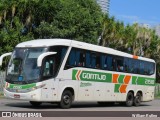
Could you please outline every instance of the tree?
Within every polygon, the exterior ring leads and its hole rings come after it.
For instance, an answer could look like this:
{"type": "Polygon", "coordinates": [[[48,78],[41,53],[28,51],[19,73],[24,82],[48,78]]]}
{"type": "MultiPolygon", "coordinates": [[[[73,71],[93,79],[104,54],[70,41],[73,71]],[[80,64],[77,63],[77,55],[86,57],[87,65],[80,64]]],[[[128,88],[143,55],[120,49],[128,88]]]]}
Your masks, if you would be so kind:
{"type": "Polygon", "coordinates": [[[160,50],[160,38],[156,35],[155,31],[151,29],[145,28],[136,23],[132,25],[128,25],[124,26],[123,22],[116,21],[114,17],[110,17],[107,15],[106,14],[103,20],[103,29],[102,31],[100,45],[107,47],[109,47],[122,51],[135,55],[141,56],[153,59],[156,61],[157,69],[156,69],[158,74],[157,75],[157,79],[159,79],[160,77],[160,54],[159,56],[160,50]]]}
{"type": "Polygon", "coordinates": [[[96,1],[90,0],[35,0],[0,0],[0,33],[1,43],[0,54],[13,50],[14,46],[20,42],[29,40],[33,39],[44,38],[60,38],[73,39],[86,42],[91,43],[97,44],[97,40],[100,34],[101,29],[102,17],[103,15],[100,8],[97,4],[96,1]]]}
{"type": "Polygon", "coordinates": [[[102,13],[96,3],[95,3],[91,0],[71,0],[65,1],[67,0],[62,0],[62,1],[59,5],[61,9],[55,14],[54,15],[54,19],[53,21],[49,23],[45,21],[43,21],[41,22],[39,27],[36,29],[37,33],[39,33],[40,38],[51,38],[55,37],[62,38],[76,39],[77,40],[96,44],[101,28],[102,13]]]}
{"type": "Polygon", "coordinates": [[[115,28],[116,24],[115,19],[114,17],[109,18],[108,14],[107,13],[104,17],[103,22],[103,34],[101,34],[101,38],[100,45],[110,47],[111,43],[112,44],[114,40],[115,30],[116,32],[116,26],[115,28]]]}

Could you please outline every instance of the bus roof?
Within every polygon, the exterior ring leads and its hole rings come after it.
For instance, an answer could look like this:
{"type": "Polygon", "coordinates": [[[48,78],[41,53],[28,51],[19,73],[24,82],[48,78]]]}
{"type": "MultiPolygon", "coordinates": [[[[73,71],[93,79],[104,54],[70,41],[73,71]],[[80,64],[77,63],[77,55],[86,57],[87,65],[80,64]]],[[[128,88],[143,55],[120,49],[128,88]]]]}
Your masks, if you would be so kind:
{"type": "Polygon", "coordinates": [[[83,42],[75,41],[76,40],[62,39],[36,39],[38,40],[33,40],[25,42],[20,43],[15,47],[46,47],[53,46],[57,45],[70,46],[83,49],[99,52],[110,54],[113,54],[119,56],[137,59],[153,62],[155,62],[155,61],[151,59],[138,56],[136,56],[123,52],[116,50],[111,48],[105,47],[100,46],[87,43],[83,42]]]}
{"type": "Polygon", "coordinates": [[[65,39],[36,39],[38,40],[33,40],[20,43],[15,47],[46,47],[50,46],[59,45],[70,46],[71,40],[65,39]]]}

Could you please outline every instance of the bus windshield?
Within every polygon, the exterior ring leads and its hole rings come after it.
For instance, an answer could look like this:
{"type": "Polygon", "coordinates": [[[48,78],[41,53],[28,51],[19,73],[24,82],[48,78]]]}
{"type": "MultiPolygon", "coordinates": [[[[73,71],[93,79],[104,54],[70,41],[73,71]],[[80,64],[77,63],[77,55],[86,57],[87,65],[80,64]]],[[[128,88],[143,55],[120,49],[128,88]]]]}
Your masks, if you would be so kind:
{"type": "Polygon", "coordinates": [[[37,58],[38,58],[40,54],[44,53],[47,49],[48,48],[16,48],[13,53],[10,61],[8,66],[6,78],[6,81],[13,83],[30,83],[32,81],[37,81],[39,78],[40,74],[40,70],[37,66],[37,58]]]}

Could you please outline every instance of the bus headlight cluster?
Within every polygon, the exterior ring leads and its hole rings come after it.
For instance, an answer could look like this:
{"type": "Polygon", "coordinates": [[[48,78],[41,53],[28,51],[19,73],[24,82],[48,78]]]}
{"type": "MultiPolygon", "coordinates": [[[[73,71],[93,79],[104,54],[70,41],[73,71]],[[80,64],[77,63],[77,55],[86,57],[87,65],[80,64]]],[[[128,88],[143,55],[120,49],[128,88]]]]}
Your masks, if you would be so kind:
{"type": "Polygon", "coordinates": [[[41,84],[43,85],[36,86],[31,89],[34,90],[41,88],[45,86],[45,84],[41,84]]]}

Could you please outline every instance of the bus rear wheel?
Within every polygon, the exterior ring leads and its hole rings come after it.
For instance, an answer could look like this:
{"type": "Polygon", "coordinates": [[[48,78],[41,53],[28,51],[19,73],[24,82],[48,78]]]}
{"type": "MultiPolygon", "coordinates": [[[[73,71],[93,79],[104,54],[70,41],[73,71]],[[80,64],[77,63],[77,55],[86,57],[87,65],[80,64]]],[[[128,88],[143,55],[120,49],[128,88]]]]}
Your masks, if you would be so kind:
{"type": "Polygon", "coordinates": [[[73,96],[71,91],[67,90],[65,90],[62,95],[61,98],[61,100],[59,104],[62,109],[69,109],[71,106],[73,100],[73,96]]]}
{"type": "Polygon", "coordinates": [[[134,106],[139,106],[141,102],[141,94],[138,92],[135,97],[134,100],[134,106]]]}
{"type": "Polygon", "coordinates": [[[126,105],[127,107],[131,107],[133,104],[134,100],[134,96],[132,92],[128,92],[126,99],[126,105]]]}
{"type": "Polygon", "coordinates": [[[42,102],[30,101],[30,103],[32,106],[37,107],[41,105],[42,103],[42,102]]]}

